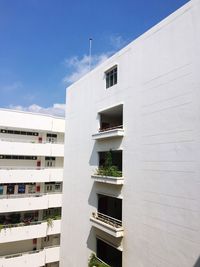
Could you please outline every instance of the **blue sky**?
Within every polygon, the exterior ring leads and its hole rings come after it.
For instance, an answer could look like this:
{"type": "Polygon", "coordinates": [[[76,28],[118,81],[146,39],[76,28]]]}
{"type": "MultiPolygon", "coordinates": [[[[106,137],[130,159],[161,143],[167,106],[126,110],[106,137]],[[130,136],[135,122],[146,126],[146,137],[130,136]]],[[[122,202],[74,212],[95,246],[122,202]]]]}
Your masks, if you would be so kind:
{"type": "Polygon", "coordinates": [[[88,70],[88,61],[89,37],[93,37],[93,65],[97,64],[127,44],[187,2],[186,0],[87,0],[0,0],[0,108],[8,107],[33,111],[52,113],[59,115],[63,113],[65,98],[65,88],[88,70]]]}

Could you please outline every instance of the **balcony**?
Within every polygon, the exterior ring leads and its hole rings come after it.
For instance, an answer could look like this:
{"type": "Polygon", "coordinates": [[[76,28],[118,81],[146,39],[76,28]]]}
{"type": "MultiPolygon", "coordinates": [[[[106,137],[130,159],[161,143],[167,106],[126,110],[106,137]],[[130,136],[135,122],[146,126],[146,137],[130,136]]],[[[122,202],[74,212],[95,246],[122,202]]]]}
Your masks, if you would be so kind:
{"type": "Polygon", "coordinates": [[[46,156],[63,157],[64,155],[64,146],[63,144],[45,143],[38,143],[22,142],[18,142],[17,143],[15,139],[12,140],[0,139],[1,154],[9,155],[10,154],[14,155],[41,156],[46,156]]]}
{"type": "Polygon", "coordinates": [[[3,256],[0,257],[0,266],[6,267],[21,266],[25,266],[34,267],[43,266],[48,263],[53,262],[59,261],[60,246],[54,246],[50,247],[47,247],[43,249],[21,253],[3,256]]]}
{"type": "Polygon", "coordinates": [[[116,185],[123,185],[124,183],[124,178],[122,172],[122,153],[121,149],[116,151],[99,152],[99,166],[95,173],[96,174],[91,175],[92,179],[97,182],[106,183],[116,185]]]}
{"type": "Polygon", "coordinates": [[[40,210],[57,207],[61,207],[62,203],[62,194],[61,192],[59,193],[42,193],[26,194],[6,195],[0,195],[0,213],[21,211],[34,210],[40,210]]]}
{"type": "Polygon", "coordinates": [[[103,140],[109,138],[113,138],[122,137],[124,136],[123,121],[123,105],[118,105],[113,107],[99,112],[99,122],[100,128],[98,132],[92,135],[92,138],[95,140],[103,140]]]}
{"type": "Polygon", "coordinates": [[[92,135],[93,140],[103,140],[109,138],[123,137],[124,136],[124,132],[123,125],[120,125],[116,126],[110,127],[103,129],[98,129],[100,130],[96,133],[92,135]]]}
{"type": "Polygon", "coordinates": [[[93,212],[91,217],[90,218],[91,221],[93,226],[111,235],[116,238],[123,237],[124,233],[124,230],[122,226],[122,221],[116,219],[106,215],[99,212],[93,212]]]}
{"type": "Polygon", "coordinates": [[[16,179],[18,183],[26,183],[41,182],[62,181],[63,181],[63,168],[58,168],[54,167],[50,168],[35,167],[13,166],[0,166],[0,183],[16,183],[16,179]]]}
{"type": "Polygon", "coordinates": [[[122,177],[119,177],[107,176],[94,174],[90,176],[92,177],[90,178],[94,179],[95,182],[108,183],[108,184],[119,185],[123,185],[124,183],[124,179],[123,175],[122,177]]]}
{"type": "Polygon", "coordinates": [[[46,237],[47,235],[58,234],[60,233],[61,221],[59,218],[58,220],[46,221],[39,221],[27,223],[21,223],[4,225],[0,225],[1,229],[0,233],[0,237],[1,243],[5,243],[9,242],[20,241],[29,239],[33,239],[37,238],[46,237]]]}

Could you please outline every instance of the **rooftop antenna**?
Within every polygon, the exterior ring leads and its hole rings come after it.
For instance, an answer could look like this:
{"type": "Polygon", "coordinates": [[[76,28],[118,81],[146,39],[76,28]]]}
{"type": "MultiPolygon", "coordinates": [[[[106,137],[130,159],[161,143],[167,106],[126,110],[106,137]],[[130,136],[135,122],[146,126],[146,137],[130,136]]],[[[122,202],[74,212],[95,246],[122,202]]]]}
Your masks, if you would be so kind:
{"type": "Polygon", "coordinates": [[[92,62],[91,63],[92,59],[92,40],[94,39],[90,38],[89,39],[89,70],[91,70],[91,64],[92,62]]]}

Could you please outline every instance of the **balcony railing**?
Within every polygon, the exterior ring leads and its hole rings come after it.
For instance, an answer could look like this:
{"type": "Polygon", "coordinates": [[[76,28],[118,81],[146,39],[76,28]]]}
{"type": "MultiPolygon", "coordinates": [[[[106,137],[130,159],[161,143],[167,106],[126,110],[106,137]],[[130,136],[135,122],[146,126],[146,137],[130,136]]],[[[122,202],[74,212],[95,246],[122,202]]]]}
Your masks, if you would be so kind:
{"type": "Polygon", "coordinates": [[[22,252],[8,255],[2,256],[0,256],[0,259],[4,258],[7,259],[18,257],[25,255],[34,254],[38,253],[45,250],[46,249],[60,247],[60,245],[56,245],[52,246],[48,246],[38,250],[34,250],[26,252],[22,252]]]}
{"type": "Polygon", "coordinates": [[[24,166],[15,166],[17,165],[11,166],[2,166],[1,164],[0,169],[1,170],[37,170],[52,169],[63,169],[62,167],[50,166],[29,166],[31,167],[27,166],[26,167],[24,166]]]}
{"type": "Polygon", "coordinates": [[[59,191],[55,192],[45,193],[40,193],[24,194],[14,194],[0,195],[0,199],[6,199],[21,198],[37,197],[41,197],[47,195],[53,195],[60,194],[63,192],[61,191],[57,192],[59,191]]]}
{"type": "Polygon", "coordinates": [[[112,217],[106,215],[99,212],[93,212],[92,215],[94,218],[111,226],[115,228],[122,228],[122,221],[119,220],[112,217]]]}
{"type": "Polygon", "coordinates": [[[123,125],[117,125],[115,126],[103,128],[101,128],[100,127],[99,132],[103,132],[117,129],[123,129],[123,125]]]}
{"type": "Polygon", "coordinates": [[[14,223],[0,224],[0,230],[4,229],[20,227],[29,226],[37,225],[41,224],[45,222],[47,222],[48,226],[51,226],[53,221],[55,220],[59,220],[61,219],[61,215],[52,215],[52,216],[47,218],[46,220],[38,221],[31,221],[27,219],[26,221],[26,218],[23,222],[23,220],[17,223],[14,223]]]}
{"type": "Polygon", "coordinates": [[[95,140],[103,140],[109,138],[113,138],[122,137],[124,136],[124,132],[123,125],[117,125],[119,126],[115,126],[107,128],[100,128],[97,133],[93,134],[92,137],[95,140]]]}
{"type": "Polygon", "coordinates": [[[30,140],[23,139],[11,138],[0,138],[0,141],[5,142],[13,142],[26,143],[41,144],[64,144],[64,140],[63,142],[53,141],[52,142],[46,141],[30,140]]]}
{"type": "Polygon", "coordinates": [[[96,228],[101,230],[111,235],[116,238],[122,238],[124,234],[124,230],[122,226],[122,221],[99,212],[93,212],[91,217],[90,218],[91,223],[92,221],[92,226],[96,227],[96,228]]]}

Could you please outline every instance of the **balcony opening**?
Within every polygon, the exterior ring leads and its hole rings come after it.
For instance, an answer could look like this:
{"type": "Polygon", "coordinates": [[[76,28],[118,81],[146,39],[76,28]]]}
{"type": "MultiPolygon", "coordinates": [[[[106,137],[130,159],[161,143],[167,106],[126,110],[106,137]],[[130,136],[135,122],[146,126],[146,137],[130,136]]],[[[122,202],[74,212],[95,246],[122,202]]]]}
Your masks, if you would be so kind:
{"type": "Polygon", "coordinates": [[[116,106],[109,109],[103,111],[99,113],[100,117],[100,127],[99,132],[110,131],[108,130],[118,129],[122,129],[123,127],[123,104],[116,106]]]}
{"type": "Polygon", "coordinates": [[[97,170],[96,175],[99,175],[103,177],[122,177],[122,150],[115,150],[117,151],[113,151],[99,152],[99,165],[97,170]]]}
{"type": "Polygon", "coordinates": [[[108,216],[121,221],[122,219],[122,199],[117,198],[99,194],[98,197],[98,212],[100,213],[108,216]]]}
{"type": "Polygon", "coordinates": [[[96,253],[98,258],[102,260],[104,262],[113,267],[122,267],[122,252],[114,247],[102,241],[102,240],[97,238],[97,253],[96,253]]]}

